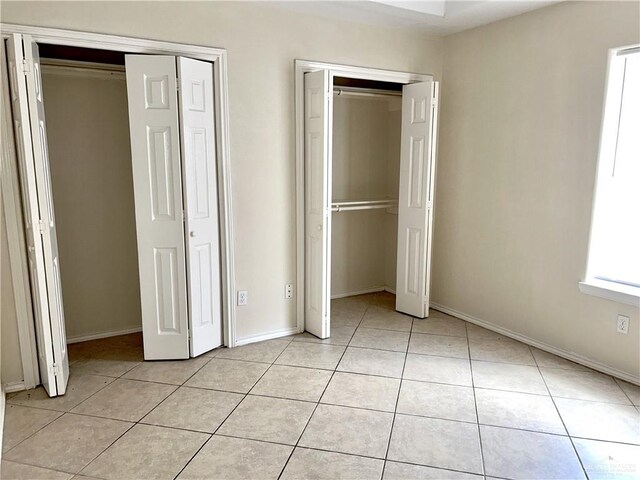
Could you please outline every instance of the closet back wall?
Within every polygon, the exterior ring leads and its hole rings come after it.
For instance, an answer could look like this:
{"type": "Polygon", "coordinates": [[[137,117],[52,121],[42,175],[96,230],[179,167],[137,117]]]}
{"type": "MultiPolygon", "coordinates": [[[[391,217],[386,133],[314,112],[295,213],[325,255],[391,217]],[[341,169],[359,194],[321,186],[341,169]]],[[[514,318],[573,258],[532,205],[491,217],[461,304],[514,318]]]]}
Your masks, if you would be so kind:
{"type": "MultiPolygon", "coordinates": [[[[359,201],[363,200],[398,199],[401,121],[400,116],[401,98],[352,97],[346,96],[334,96],[333,117],[332,201],[359,201]]],[[[397,217],[383,209],[333,212],[331,234],[332,296],[352,295],[385,287],[395,290],[395,265],[397,256],[394,239],[397,235],[397,217]],[[392,262],[393,275],[388,273],[392,262]]]]}
{"type": "Polygon", "coordinates": [[[54,205],[56,214],[66,328],[68,339],[107,332],[127,330],[141,326],[141,311],[135,228],[135,217],[125,79],[123,75],[111,76],[102,73],[91,75],[81,70],[71,73],[43,67],[43,82],[54,205]]]}

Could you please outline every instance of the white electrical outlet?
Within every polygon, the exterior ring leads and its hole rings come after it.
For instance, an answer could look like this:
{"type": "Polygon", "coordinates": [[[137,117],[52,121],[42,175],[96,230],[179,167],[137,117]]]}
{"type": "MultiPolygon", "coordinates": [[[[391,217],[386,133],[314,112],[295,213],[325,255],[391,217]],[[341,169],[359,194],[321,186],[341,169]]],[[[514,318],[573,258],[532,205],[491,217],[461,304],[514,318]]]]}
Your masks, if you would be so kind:
{"type": "Polygon", "coordinates": [[[237,305],[240,306],[247,305],[248,303],[248,292],[246,291],[238,291],[237,294],[237,305]]]}
{"type": "Polygon", "coordinates": [[[620,333],[624,334],[628,334],[629,322],[629,317],[622,315],[618,315],[617,320],[617,332],[620,333]]]}
{"type": "Polygon", "coordinates": [[[293,284],[286,284],[285,287],[285,299],[289,299],[293,298],[293,284]]]}

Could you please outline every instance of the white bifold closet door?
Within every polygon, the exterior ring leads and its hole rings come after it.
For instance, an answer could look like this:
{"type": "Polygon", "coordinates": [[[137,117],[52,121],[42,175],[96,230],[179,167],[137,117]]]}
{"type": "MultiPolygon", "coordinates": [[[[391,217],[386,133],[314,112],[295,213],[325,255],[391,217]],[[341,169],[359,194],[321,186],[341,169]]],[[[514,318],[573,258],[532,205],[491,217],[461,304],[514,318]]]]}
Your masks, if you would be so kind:
{"type": "Polygon", "coordinates": [[[65,394],[69,371],[57,239],[48,154],[39,54],[37,45],[30,36],[15,34],[9,37],[7,54],[10,77],[10,91],[18,158],[25,223],[32,298],[35,315],[35,326],[41,381],[50,397],[65,394]]]}
{"type": "Polygon", "coordinates": [[[221,345],[220,275],[214,133],[213,90],[213,68],[210,63],[170,56],[148,55],[126,55],[126,71],[133,169],[144,348],[145,359],[181,359],[197,355],[221,345]]]}
{"type": "Polygon", "coordinates": [[[405,85],[403,89],[400,178],[399,190],[396,298],[396,310],[420,318],[428,317],[429,302],[433,204],[435,169],[435,149],[437,82],[428,81],[405,85]]]}
{"type": "Polygon", "coordinates": [[[331,198],[331,164],[332,84],[329,70],[314,71],[304,75],[304,127],[305,205],[305,330],[322,339],[330,337],[330,288],[331,198]]]}
{"type": "Polygon", "coordinates": [[[178,70],[181,144],[183,156],[183,179],[186,207],[187,257],[188,299],[191,336],[190,341],[191,356],[197,356],[222,344],[219,243],[219,232],[217,180],[215,154],[213,79],[213,67],[211,63],[178,57],[178,70]]]}

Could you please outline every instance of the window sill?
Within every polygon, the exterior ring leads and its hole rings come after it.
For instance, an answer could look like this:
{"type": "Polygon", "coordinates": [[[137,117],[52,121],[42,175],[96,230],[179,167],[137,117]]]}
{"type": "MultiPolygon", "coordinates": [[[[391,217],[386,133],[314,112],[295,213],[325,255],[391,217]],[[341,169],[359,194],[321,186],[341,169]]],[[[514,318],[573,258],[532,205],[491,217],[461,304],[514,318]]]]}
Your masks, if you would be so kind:
{"type": "Polygon", "coordinates": [[[619,284],[612,282],[592,278],[579,283],[579,288],[581,292],[587,294],[630,305],[640,307],[640,288],[619,284]]]}

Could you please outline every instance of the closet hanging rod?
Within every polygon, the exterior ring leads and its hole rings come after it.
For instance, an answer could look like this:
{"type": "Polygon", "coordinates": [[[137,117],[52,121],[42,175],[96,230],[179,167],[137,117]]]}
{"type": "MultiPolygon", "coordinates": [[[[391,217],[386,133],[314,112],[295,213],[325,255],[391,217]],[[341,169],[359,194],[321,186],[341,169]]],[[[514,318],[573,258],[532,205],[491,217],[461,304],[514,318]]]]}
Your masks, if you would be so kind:
{"type": "Polygon", "coordinates": [[[394,200],[372,200],[370,201],[358,201],[336,202],[332,202],[332,211],[335,212],[376,209],[384,209],[397,207],[398,202],[394,200]]]}
{"type": "Polygon", "coordinates": [[[333,95],[342,96],[350,96],[373,97],[402,97],[402,92],[380,90],[368,89],[360,89],[334,88],[333,95]]]}

